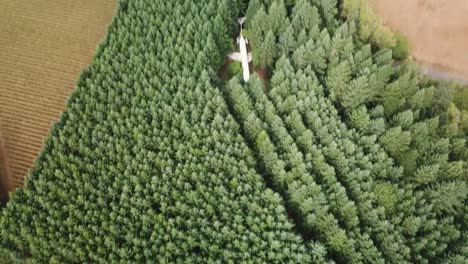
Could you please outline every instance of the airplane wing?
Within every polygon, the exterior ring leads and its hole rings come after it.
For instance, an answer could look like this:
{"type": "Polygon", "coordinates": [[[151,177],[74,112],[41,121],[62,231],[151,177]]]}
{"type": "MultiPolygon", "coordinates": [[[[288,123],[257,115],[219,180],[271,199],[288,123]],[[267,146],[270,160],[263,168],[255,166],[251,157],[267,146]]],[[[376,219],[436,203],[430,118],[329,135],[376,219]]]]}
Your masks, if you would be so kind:
{"type": "Polygon", "coordinates": [[[242,60],[241,55],[239,52],[234,52],[230,54],[227,56],[233,60],[237,61],[241,61],[242,60]]]}
{"type": "Polygon", "coordinates": [[[248,54],[248,62],[251,62],[252,60],[252,56],[250,52],[248,54]]]}

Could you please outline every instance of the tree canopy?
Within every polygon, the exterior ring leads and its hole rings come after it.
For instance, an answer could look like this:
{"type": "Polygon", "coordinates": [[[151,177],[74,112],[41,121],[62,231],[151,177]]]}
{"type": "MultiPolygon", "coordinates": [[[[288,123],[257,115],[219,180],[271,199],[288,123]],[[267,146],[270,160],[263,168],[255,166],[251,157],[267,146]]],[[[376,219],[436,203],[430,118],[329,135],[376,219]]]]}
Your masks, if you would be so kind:
{"type": "Polygon", "coordinates": [[[0,217],[0,253],[18,261],[45,262],[108,262],[272,263],[468,263],[468,153],[464,103],[454,95],[460,88],[422,78],[411,59],[394,64],[393,46],[378,44],[387,41],[385,34],[368,28],[373,25],[359,12],[362,1],[333,1],[325,0],[177,1],[121,0],[117,14],[90,67],[83,72],[60,120],[53,128],[24,188],[15,192],[0,217]],[[223,83],[216,75],[230,49],[236,17],[244,11],[246,16],[246,29],[255,66],[270,71],[271,79],[254,73],[248,84],[236,77],[223,83]]]}

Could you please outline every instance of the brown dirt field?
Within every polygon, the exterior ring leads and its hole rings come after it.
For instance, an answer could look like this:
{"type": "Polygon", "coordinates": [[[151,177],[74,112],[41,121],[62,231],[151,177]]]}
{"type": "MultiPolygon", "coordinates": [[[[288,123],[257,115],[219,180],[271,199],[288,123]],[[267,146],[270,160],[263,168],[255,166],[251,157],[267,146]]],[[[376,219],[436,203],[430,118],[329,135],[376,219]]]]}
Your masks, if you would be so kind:
{"type": "Polygon", "coordinates": [[[398,31],[408,38],[411,45],[411,55],[418,61],[426,65],[451,72],[457,76],[468,80],[468,0],[369,0],[373,8],[383,19],[385,24],[389,26],[392,30],[398,31]]]}
{"type": "MultiPolygon", "coordinates": [[[[8,158],[6,154],[5,145],[2,136],[0,132],[0,202],[6,202],[8,199],[8,191],[10,188],[10,175],[11,175],[9,163],[8,158]]],[[[1,123],[0,126],[1,128],[1,123]]],[[[1,208],[1,203],[0,206],[1,208]]]]}
{"type": "Polygon", "coordinates": [[[32,167],[34,160],[42,147],[43,140],[47,135],[52,124],[57,121],[69,95],[73,90],[81,70],[89,64],[98,44],[103,37],[116,9],[116,0],[0,0],[0,113],[1,133],[3,137],[11,171],[10,189],[23,186],[24,178],[32,167]]]}

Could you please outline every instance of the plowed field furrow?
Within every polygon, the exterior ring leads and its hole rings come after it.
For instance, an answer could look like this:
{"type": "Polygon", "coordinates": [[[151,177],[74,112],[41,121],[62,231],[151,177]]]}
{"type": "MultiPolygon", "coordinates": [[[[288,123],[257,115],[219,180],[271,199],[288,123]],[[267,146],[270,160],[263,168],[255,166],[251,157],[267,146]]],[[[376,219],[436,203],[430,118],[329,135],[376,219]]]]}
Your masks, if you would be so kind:
{"type": "MultiPolygon", "coordinates": [[[[7,69],[11,69],[11,67],[22,67],[23,71],[19,72],[11,71],[10,78],[17,78],[23,76],[24,72],[24,70],[29,70],[31,74],[32,73],[42,74],[45,76],[52,76],[58,71],[62,71],[62,76],[65,75],[72,75],[74,71],[71,71],[63,70],[64,66],[55,66],[50,64],[46,66],[49,68],[47,68],[41,69],[36,67],[44,67],[43,63],[39,62],[35,63],[37,62],[32,61],[31,63],[19,63],[9,64],[8,67],[4,67],[7,69]]],[[[29,58],[23,58],[26,60],[29,58]]],[[[44,81],[42,80],[37,80],[40,81],[44,81]]],[[[3,62],[1,63],[5,63],[7,62],[3,62]]]]}
{"type": "MultiPolygon", "coordinates": [[[[24,10],[24,5],[19,4],[10,6],[9,12],[16,12],[20,16],[24,16],[30,19],[38,21],[43,21],[49,23],[59,23],[63,21],[71,24],[74,23],[83,23],[79,16],[70,16],[73,12],[72,10],[80,9],[78,11],[85,12],[88,14],[97,14],[97,10],[92,7],[97,5],[95,1],[89,0],[82,0],[73,4],[69,1],[53,0],[55,1],[48,1],[47,9],[43,9],[42,1],[35,1],[38,3],[34,3],[32,0],[27,3],[34,8],[41,8],[43,12],[41,16],[38,16],[37,13],[32,10],[24,10]]],[[[108,8],[113,8],[112,2],[102,3],[107,1],[96,1],[101,2],[100,5],[107,5],[108,8]]],[[[97,16],[92,20],[97,21],[103,21],[97,16]]],[[[27,2],[25,1],[19,1],[22,2],[27,2]]]]}
{"type": "Polygon", "coordinates": [[[111,10],[114,6],[112,1],[102,1],[83,0],[75,2],[56,0],[47,1],[47,6],[43,5],[45,1],[17,1],[20,3],[15,3],[10,5],[6,4],[6,6],[9,12],[14,12],[18,16],[23,16],[33,20],[41,20],[48,23],[55,23],[60,24],[61,22],[65,22],[69,24],[78,23],[82,23],[81,16],[71,16],[74,12],[78,11],[88,15],[95,15],[88,17],[93,21],[102,21],[107,23],[106,17],[98,14],[101,14],[103,8],[106,7],[111,10]],[[42,10],[41,15],[38,15],[36,11],[38,9],[42,10]],[[97,9],[94,7],[101,7],[101,9],[97,9]],[[95,2],[101,2],[99,3],[93,3],[95,2]],[[25,7],[29,7],[26,10],[25,7]]]}
{"type": "Polygon", "coordinates": [[[18,150],[25,153],[31,152],[36,153],[35,150],[41,148],[42,144],[44,138],[36,138],[37,131],[33,130],[28,133],[24,133],[20,135],[19,136],[18,134],[16,138],[10,138],[6,137],[5,139],[12,143],[10,143],[6,145],[10,147],[8,152],[9,156],[16,150],[18,150]],[[31,148],[35,149],[33,150],[29,149],[31,148]]]}
{"type": "MultiPolygon", "coordinates": [[[[27,152],[23,151],[20,149],[11,149],[14,151],[10,151],[9,154],[11,156],[22,156],[29,157],[33,160],[38,153],[39,152],[33,152],[31,151],[27,152]]],[[[42,144],[37,144],[34,146],[23,144],[17,143],[18,147],[24,148],[33,147],[40,147],[41,145],[42,144]]],[[[25,160],[21,160],[17,162],[17,164],[21,164],[26,166],[30,166],[31,165],[29,161],[27,162],[23,161],[25,160]]]]}
{"type": "MultiPolygon", "coordinates": [[[[4,95],[0,96],[0,98],[9,94],[13,94],[15,97],[19,94],[24,97],[28,95],[32,95],[36,100],[38,95],[44,96],[44,97],[49,99],[53,99],[62,94],[62,96],[66,95],[67,96],[69,95],[69,91],[73,89],[70,86],[66,89],[62,88],[62,90],[56,90],[44,91],[44,89],[40,90],[30,90],[22,92],[15,86],[22,86],[22,87],[26,85],[26,83],[12,83],[7,80],[4,83],[8,90],[4,91],[4,95]],[[55,95],[51,98],[46,96],[50,95],[55,95]]],[[[27,81],[27,85],[31,86],[38,85],[61,85],[68,84],[63,82],[51,82],[45,81],[41,82],[27,81]]]]}
{"type": "MultiPolygon", "coordinates": [[[[25,160],[22,161],[16,164],[17,165],[11,168],[16,169],[22,169],[24,168],[28,170],[28,169],[32,168],[30,162],[28,162],[25,160]]],[[[24,156],[26,158],[34,158],[34,156],[30,155],[21,155],[24,156]]],[[[21,181],[22,181],[22,179],[18,179],[21,181]]],[[[37,154],[38,153],[34,154],[37,155],[37,154]]]]}
{"type": "Polygon", "coordinates": [[[33,167],[33,162],[43,145],[43,140],[48,135],[51,125],[58,120],[81,72],[90,62],[98,44],[104,36],[108,25],[111,21],[116,7],[116,0],[83,0],[78,2],[71,0],[1,0],[0,5],[0,117],[1,124],[0,131],[4,139],[11,172],[11,189],[21,187],[28,172],[33,167]]]}
{"type": "MultiPolygon", "coordinates": [[[[24,124],[24,126],[17,126],[12,128],[16,129],[14,130],[13,129],[9,131],[5,130],[7,132],[17,132],[15,130],[21,129],[23,129],[23,130],[20,134],[16,134],[12,135],[15,137],[9,137],[5,136],[5,139],[9,140],[9,142],[18,142],[20,141],[20,137],[27,137],[26,143],[30,145],[34,145],[34,143],[39,142],[39,146],[42,144],[43,138],[36,137],[38,132],[42,132],[42,134],[47,134],[48,130],[46,131],[42,129],[42,130],[37,129],[38,125],[34,126],[29,126],[29,128],[27,124],[24,124]]],[[[12,145],[10,144],[6,144],[10,146],[12,145]]],[[[22,151],[26,151],[28,150],[24,150],[22,151]]]]}
{"type": "MultiPolygon", "coordinates": [[[[49,68],[45,68],[41,69],[36,67],[40,67],[44,66],[42,62],[38,61],[31,60],[30,62],[18,62],[12,63],[9,65],[10,67],[5,67],[11,69],[11,65],[12,66],[23,67],[27,68],[25,69],[31,68],[31,71],[36,71],[46,76],[48,75],[55,74],[59,69],[63,75],[69,75],[73,74],[73,71],[69,71],[65,70],[63,65],[53,65],[50,63],[46,66],[49,68]]],[[[23,72],[16,72],[12,71],[11,73],[11,77],[18,77],[25,73],[23,72]]],[[[29,61],[29,58],[25,57],[21,58],[29,61]]],[[[9,62],[7,61],[2,62],[6,64],[9,62]]]]}
{"type": "MultiPolygon", "coordinates": [[[[40,54],[22,54],[21,57],[25,59],[30,59],[31,61],[29,62],[19,61],[12,58],[6,59],[5,60],[3,65],[7,64],[8,63],[12,63],[16,64],[21,63],[31,66],[37,66],[37,64],[42,65],[44,64],[42,55],[40,54]],[[31,63],[36,63],[36,65],[32,64],[28,64],[31,63]]],[[[49,59],[50,61],[46,62],[48,66],[63,66],[63,64],[59,62],[63,57],[62,58],[61,54],[53,53],[55,54],[50,54],[49,59]]],[[[19,52],[22,50],[19,48],[12,47],[14,48],[9,49],[9,52],[13,51],[15,52],[19,52]]],[[[67,68],[62,69],[66,72],[72,73],[73,71],[68,68],[67,68]]],[[[89,50],[82,50],[84,51],[92,53],[95,49],[91,49],[89,50]]],[[[6,55],[6,51],[2,52],[0,52],[0,55],[6,55]]],[[[77,62],[85,63],[86,61],[82,60],[84,61],[77,60],[77,62]]],[[[45,46],[47,45],[43,45],[41,46],[45,46]]]]}
{"type": "MultiPolygon", "coordinates": [[[[50,115],[52,113],[60,113],[62,110],[62,108],[56,107],[49,107],[48,105],[44,105],[32,106],[26,103],[22,102],[12,106],[7,106],[6,103],[3,109],[3,110],[8,111],[14,112],[19,110],[20,109],[25,111],[29,111],[34,112],[39,118],[42,114],[46,115],[45,117],[48,119],[51,117],[47,116],[50,115]]],[[[5,98],[0,98],[3,102],[7,102],[10,100],[3,100],[5,98]]],[[[10,118],[15,119],[16,117],[7,116],[4,118],[10,118]]],[[[51,103],[50,101],[46,101],[47,103],[51,103]]],[[[37,95],[40,96],[45,96],[43,95],[37,95]]]]}
{"type": "MultiPolygon", "coordinates": [[[[7,131],[10,127],[15,129],[19,126],[26,126],[25,129],[26,129],[29,123],[33,127],[39,124],[43,124],[45,122],[51,124],[57,121],[58,119],[53,120],[50,119],[50,115],[53,114],[59,113],[58,110],[57,111],[43,112],[44,113],[35,112],[34,114],[35,118],[34,119],[30,118],[27,116],[6,116],[1,119],[2,121],[6,123],[11,122],[11,123],[8,127],[3,129],[3,130],[7,131]]],[[[25,109],[19,106],[16,108],[16,111],[26,111],[25,109]]],[[[48,128],[43,128],[48,131],[50,129],[48,128]]],[[[9,112],[13,114],[13,111],[9,112]]]]}

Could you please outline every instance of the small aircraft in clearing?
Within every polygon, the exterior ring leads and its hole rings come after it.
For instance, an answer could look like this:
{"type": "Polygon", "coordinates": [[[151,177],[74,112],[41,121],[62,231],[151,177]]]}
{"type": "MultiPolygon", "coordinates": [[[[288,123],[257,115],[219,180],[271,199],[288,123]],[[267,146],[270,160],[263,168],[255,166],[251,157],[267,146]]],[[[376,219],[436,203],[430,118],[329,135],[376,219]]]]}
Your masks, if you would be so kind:
{"type": "Polygon", "coordinates": [[[240,52],[234,52],[228,55],[229,58],[236,61],[240,61],[242,65],[243,71],[243,77],[245,82],[248,82],[249,80],[250,73],[249,68],[249,62],[253,61],[252,60],[251,52],[247,52],[247,47],[248,41],[242,34],[243,24],[245,20],[245,17],[243,17],[238,19],[238,21],[240,25],[240,34],[238,38],[237,39],[237,44],[238,42],[240,52]]]}

